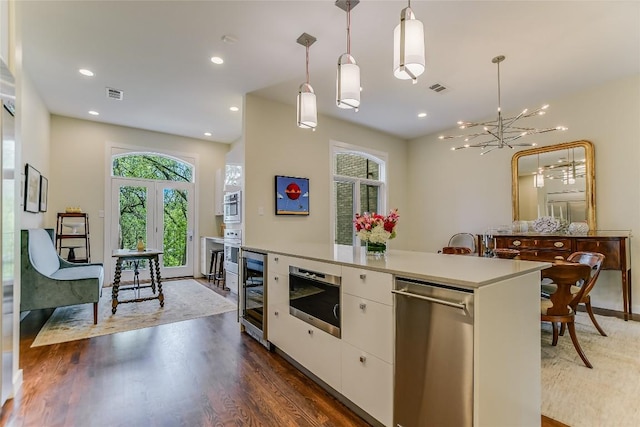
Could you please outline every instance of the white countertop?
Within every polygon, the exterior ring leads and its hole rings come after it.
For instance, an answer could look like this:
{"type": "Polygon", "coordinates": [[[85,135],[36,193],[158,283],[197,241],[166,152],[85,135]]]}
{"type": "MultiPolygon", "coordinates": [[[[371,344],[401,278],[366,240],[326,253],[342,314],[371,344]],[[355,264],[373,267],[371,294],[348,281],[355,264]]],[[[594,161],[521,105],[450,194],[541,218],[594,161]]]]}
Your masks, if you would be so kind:
{"type": "Polygon", "coordinates": [[[364,248],[341,245],[288,243],[284,244],[251,244],[243,246],[243,250],[271,253],[374,270],[393,274],[400,277],[406,277],[446,284],[451,284],[473,289],[504,280],[544,269],[552,265],[546,262],[512,260],[462,255],[449,255],[433,253],[393,250],[389,250],[384,258],[368,257],[364,248]]]}

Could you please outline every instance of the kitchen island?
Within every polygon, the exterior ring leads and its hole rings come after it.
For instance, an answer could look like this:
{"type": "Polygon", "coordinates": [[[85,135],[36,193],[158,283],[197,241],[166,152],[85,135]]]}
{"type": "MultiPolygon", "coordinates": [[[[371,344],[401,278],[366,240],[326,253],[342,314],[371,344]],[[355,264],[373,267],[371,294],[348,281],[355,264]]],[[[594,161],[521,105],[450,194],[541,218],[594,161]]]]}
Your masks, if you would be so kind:
{"type": "MultiPolygon", "coordinates": [[[[243,249],[267,253],[266,337],[280,353],[373,425],[412,427],[427,411],[431,420],[442,426],[451,421],[457,425],[490,426],[539,426],[541,401],[540,366],[540,270],[549,267],[548,263],[390,250],[384,258],[367,257],[364,248],[338,245],[290,244],[280,247],[276,244],[249,244],[243,249]],[[405,363],[407,343],[403,332],[398,330],[403,284],[410,281],[459,291],[472,297],[468,303],[453,303],[455,316],[461,319],[462,333],[444,328],[437,344],[428,351],[439,354],[445,350],[456,357],[436,356],[436,374],[418,358],[405,363]],[[290,280],[300,281],[290,273],[292,267],[315,280],[323,275],[341,278],[338,305],[333,308],[339,333],[330,334],[313,320],[300,316],[290,300],[290,280]],[[442,384],[442,393],[423,395],[424,390],[403,389],[400,379],[411,375],[413,371],[427,387],[442,384]],[[457,336],[465,336],[469,345],[459,346],[457,336]],[[423,411],[407,421],[407,411],[423,411]],[[457,357],[463,347],[467,349],[469,356],[457,357]],[[463,365],[456,364],[458,359],[468,359],[463,365]],[[411,398],[415,404],[402,406],[411,398]]],[[[423,344],[415,341],[416,350],[423,344]]]]}

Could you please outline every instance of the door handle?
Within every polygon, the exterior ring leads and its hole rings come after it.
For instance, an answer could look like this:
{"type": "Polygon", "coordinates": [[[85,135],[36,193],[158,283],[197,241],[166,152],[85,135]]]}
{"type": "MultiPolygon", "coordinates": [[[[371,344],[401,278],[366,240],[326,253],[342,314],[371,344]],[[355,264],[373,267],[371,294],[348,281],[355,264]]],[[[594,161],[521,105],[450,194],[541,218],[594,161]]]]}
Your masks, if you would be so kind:
{"type": "Polygon", "coordinates": [[[395,290],[391,290],[392,293],[400,295],[419,299],[456,308],[466,311],[467,308],[465,303],[458,303],[439,299],[407,292],[395,290]]]}

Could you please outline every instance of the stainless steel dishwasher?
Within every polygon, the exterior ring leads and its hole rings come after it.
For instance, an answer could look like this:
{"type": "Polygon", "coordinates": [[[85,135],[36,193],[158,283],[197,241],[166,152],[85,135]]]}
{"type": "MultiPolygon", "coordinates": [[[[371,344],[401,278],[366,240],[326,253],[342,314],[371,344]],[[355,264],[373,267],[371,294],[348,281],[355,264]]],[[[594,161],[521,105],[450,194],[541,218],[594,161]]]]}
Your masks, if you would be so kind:
{"type": "Polygon", "coordinates": [[[396,325],[394,411],[394,427],[460,427],[473,426],[473,291],[411,279],[397,278],[395,286],[396,325]]]}

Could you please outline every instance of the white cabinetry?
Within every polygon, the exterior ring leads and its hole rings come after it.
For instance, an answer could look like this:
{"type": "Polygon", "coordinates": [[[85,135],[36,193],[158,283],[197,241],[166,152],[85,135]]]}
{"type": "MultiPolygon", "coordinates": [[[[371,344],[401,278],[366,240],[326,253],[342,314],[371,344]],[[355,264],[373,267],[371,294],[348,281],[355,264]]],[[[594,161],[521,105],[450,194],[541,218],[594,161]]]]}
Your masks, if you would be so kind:
{"type": "Polygon", "coordinates": [[[214,213],[216,216],[220,216],[224,214],[224,207],[223,203],[224,195],[224,182],[225,182],[223,169],[217,169],[216,172],[214,190],[214,213]]]}
{"type": "Polygon", "coordinates": [[[370,271],[342,266],[342,394],[372,416],[387,426],[392,425],[393,407],[393,355],[394,351],[393,328],[392,285],[393,279],[391,274],[370,271]]]}

